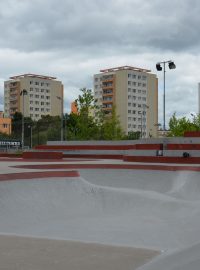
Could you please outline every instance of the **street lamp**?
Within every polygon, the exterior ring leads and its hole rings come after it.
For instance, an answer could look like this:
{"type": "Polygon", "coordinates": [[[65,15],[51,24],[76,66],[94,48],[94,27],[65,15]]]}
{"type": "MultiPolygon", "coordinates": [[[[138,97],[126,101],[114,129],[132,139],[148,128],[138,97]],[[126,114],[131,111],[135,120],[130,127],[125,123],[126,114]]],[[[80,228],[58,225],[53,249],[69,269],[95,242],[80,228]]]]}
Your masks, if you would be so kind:
{"type": "Polygon", "coordinates": [[[143,126],[142,128],[143,122],[142,118],[143,116],[143,111],[138,111],[138,114],[142,115],[141,116],[141,133],[140,137],[142,140],[143,134],[142,136],[143,130],[143,126]]]}
{"type": "Polygon", "coordinates": [[[32,150],[32,125],[29,125],[28,128],[30,128],[30,147],[32,150]]]}
{"type": "Polygon", "coordinates": [[[156,64],[156,68],[158,71],[162,71],[161,63],[162,65],[163,63],[164,69],[163,68],[164,76],[164,86],[163,101],[163,128],[164,132],[166,130],[165,127],[165,75],[166,71],[165,66],[167,62],[168,64],[169,69],[175,69],[176,67],[176,66],[173,61],[169,60],[167,61],[160,62],[156,64]]]}
{"type": "Polygon", "coordinates": [[[22,140],[21,138],[22,148],[23,151],[24,147],[24,95],[27,95],[28,94],[27,90],[23,89],[20,93],[20,96],[22,96],[22,107],[23,105],[22,110],[22,132],[21,136],[22,140]]]}
{"type": "Polygon", "coordinates": [[[61,102],[61,141],[63,141],[63,98],[58,96],[57,95],[57,100],[58,98],[61,102]]]}

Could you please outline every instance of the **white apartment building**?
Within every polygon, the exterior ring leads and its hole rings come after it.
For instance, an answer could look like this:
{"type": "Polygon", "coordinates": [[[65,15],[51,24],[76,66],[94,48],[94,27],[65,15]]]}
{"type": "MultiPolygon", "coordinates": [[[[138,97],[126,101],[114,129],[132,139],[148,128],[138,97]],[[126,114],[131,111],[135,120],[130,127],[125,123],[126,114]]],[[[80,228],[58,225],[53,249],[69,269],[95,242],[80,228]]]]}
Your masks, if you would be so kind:
{"type": "Polygon", "coordinates": [[[200,83],[198,83],[198,112],[200,115],[200,83]]]}
{"type": "Polygon", "coordinates": [[[106,114],[111,114],[113,106],[115,106],[117,115],[119,116],[120,123],[122,128],[126,134],[133,131],[134,132],[138,131],[142,134],[142,138],[157,137],[157,128],[156,124],[158,123],[158,80],[155,74],[150,73],[150,70],[127,66],[119,67],[101,70],[99,74],[94,74],[94,96],[97,101],[97,105],[101,107],[106,114]]]}
{"type": "Polygon", "coordinates": [[[24,74],[11,77],[10,76],[10,80],[4,82],[4,109],[5,117],[12,117],[15,112],[21,112],[26,117],[30,117],[34,120],[38,120],[44,115],[49,115],[54,116],[59,115],[60,117],[63,110],[63,84],[54,77],[32,74],[24,74]]]}

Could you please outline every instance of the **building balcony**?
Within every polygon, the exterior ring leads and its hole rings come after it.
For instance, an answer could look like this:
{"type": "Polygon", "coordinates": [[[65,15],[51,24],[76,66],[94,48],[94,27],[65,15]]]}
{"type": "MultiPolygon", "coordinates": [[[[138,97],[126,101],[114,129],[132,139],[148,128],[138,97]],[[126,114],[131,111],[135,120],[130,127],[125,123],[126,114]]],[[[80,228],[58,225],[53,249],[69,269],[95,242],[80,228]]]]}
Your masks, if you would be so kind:
{"type": "Polygon", "coordinates": [[[109,92],[111,93],[104,93],[103,92],[102,97],[113,97],[113,92],[109,92]]]}

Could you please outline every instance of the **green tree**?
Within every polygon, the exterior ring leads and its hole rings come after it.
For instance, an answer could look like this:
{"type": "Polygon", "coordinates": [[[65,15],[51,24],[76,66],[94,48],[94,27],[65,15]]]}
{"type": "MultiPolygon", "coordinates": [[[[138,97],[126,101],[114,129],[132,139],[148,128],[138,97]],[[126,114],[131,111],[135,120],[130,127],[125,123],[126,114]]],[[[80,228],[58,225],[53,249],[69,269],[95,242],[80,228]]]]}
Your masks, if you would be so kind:
{"type": "Polygon", "coordinates": [[[124,134],[120,125],[119,117],[117,116],[115,107],[113,107],[111,114],[106,114],[103,112],[102,111],[101,117],[99,129],[101,139],[106,140],[119,140],[123,139],[124,135],[124,134]]]}
{"type": "Polygon", "coordinates": [[[73,129],[73,134],[75,139],[80,140],[86,140],[95,139],[98,129],[96,122],[93,115],[94,111],[95,107],[96,108],[95,104],[95,100],[91,90],[89,89],[83,88],[79,90],[81,91],[81,93],[76,100],[77,107],[78,113],[76,116],[72,114],[71,119],[74,123],[74,126],[71,126],[71,132],[73,129]]]}
{"type": "Polygon", "coordinates": [[[169,127],[170,131],[168,136],[171,137],[175,136],[178,137],[184,136],[184,132],[187,131],[194,131],[198,130],[197,122],[196,124],[194,120],[194,118],[193,121],[191,121],[185,117],[179,118],[176,117],[176,113],[175,112],[171,118],[170,117],[169,123],[169,127]]]}
{"type": "Polygon", "coordinates": [[[128,133],[129,134],[125,136],[124,139],[131,140],[135,140],[140,139],[141,133],[140,131],[135,131],[137,132],[132,131],[128,133]]]}

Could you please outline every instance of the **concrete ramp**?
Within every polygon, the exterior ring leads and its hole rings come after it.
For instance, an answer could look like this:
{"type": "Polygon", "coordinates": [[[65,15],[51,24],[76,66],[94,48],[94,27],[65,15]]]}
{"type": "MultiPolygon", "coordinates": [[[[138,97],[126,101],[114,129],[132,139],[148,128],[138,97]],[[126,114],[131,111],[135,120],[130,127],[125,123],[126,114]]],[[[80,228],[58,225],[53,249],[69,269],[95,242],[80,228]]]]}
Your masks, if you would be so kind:
{"type": "Polygon", "coordinates": [[[149,263],[142,267],[138,268],[138,270],[161,270],[159,269],[166,270],[199,270],[200,268],[200,255],[199,257],[200,251],[200,244],[197,244],[191,247],[187,248],[186,248],[180,251],[177,251],[173,253],[169,254],[164,254],[155,259],[150,263],[149,263]]]}
{"type": "MultiPolygon", "coordinates": [[[[162,182],[164,193],[161,188],[158,191],[139,188],[133,185],[132,188],[99,186],[91,183],[81,177],[71,178],[60,178],[7,181],[0,182],[0,234],[9,234],[58,239],[74,240],[124,246],[141,247],[166,250],[167,249],[182,248],[200,241],[200,200],[191,201],[181,198],[176,198],[173,193],[177,184],[181,180],[175,180],[165,187],[162,182]]],[[[151,182],[151,178],[149,178],[149,187],[151,182]]]]}

